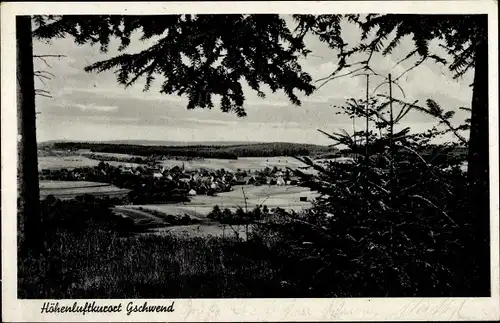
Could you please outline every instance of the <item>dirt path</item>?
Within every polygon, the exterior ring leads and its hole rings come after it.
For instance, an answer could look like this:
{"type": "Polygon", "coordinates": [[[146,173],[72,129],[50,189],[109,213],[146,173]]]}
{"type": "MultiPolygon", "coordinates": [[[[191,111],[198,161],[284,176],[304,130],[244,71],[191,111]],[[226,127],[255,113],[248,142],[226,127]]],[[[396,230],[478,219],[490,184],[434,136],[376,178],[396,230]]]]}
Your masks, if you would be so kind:
{"type": "Polygon", "coordinates": [[[117,206],[113,208],[114,212],[123,216],[133,219],[136,225],[148,227],[147,234],[167,234],[165,233],[175,234],[181,237],[183,236],[196,237],[219,236],[229,236],[234,235],[236,230],[241,238],[247,235],[243,226],[229,225],[224,225],[216,221],[203,217],[196,217],[186,212],[190,217],[195,218],[201,222],[196,224],[180,225],[168,225],[163,219],[163,218],[141,210],[127,206],[117,206]]]}

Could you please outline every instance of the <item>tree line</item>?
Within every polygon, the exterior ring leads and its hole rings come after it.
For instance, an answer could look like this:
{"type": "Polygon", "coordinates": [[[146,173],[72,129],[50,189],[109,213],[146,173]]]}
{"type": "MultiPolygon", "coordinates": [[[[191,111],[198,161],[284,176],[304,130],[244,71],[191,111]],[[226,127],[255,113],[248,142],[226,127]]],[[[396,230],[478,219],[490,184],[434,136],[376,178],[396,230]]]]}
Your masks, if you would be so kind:
{"type": "Polygon", "coordinates": [[[211,146],[207,145],[187,146],[160,146],[138,145],[98,143],[74,142],[57,142],[53,144],[54,149],[65,150],[72,150],[87,149],[94,152],[127,154],[141,156],[152,156],[179,157],[233,159],[240,157],[265,157],[288,156],[306,156],[335,151],[336,149],[324,146],[292,143],[267,143],[227,146],[211,146]]]}

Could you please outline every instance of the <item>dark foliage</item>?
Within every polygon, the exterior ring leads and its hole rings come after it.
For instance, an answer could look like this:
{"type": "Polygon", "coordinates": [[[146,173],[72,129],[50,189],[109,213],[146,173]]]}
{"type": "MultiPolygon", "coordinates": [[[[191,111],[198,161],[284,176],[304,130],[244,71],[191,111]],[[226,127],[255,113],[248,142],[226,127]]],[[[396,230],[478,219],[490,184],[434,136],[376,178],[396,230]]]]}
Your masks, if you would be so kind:
{"type": "Polygon", "coordinates": [[[45,199],[41,203],[44,222],[43,226],[46,237],[46,241],[51,241],[51,238],[57,230],[66,230],[79,235],[90,227],[95,226],[103,230],[113,231],[126,236],[135,230],[132,220],[118,216],[112,213],[110,207],[121,202],[120,200],[112,199],[102,199],[86,193],[71,200],[62,201],[50,195],[45,199]]]}
{"type": "MultiPolygon", "coordinates": [[[[299,23],[298,31],[304,35],[311,32],[338,52],[337,69],[324,78],[321,86],[334,79],[349,75],[369,74],[384,77],[376,72],[370,64],[371,59],[378,52],[384,56],[389,55],[399,46],[401,40],[406,37],[411,37],[414,46],[398,63],[414,60],[410,67],[391,81],[395,84],[406,74],[429,60],[445,65],[454,74],[454,78],[459,78],[469,71],[474,71],[472,87],[470,129],[467,160],[468,164],[469,200],[467,213],[482,231],[478,231],[478,239],[483,239],[482,247],[477,249],[483,254],[478,258],[485,262],[479,267],[490,268],[489,251],[484,245],[489,244],[489,184],[489,112],[488,91],[489,87],[488,30],[488,14],[454,15],[434,14],[430,15],[412,14],[377,14],[353,15],[327,15],[323,16],[303,15],[293,15],[299,23]],[[348,44],[341,38],[340,23],[344,19],[359,26],[362,32],[360,41],[348,44]],[[436,40],[451,58],[447,60],[432,49],[430,43],[436,40]]],[[[489,289],[488,280],[483,280],[482,290],[489,289]]]]}
{"type": "Polygon", "coordinates": [[[92,159],[102,161],[112,161],[128,163],[141,164],[146,164],[154,162],[154,158],[143,158],[136,156],[132,157],[128,157],[124,156],[125,157],[109,156],[110,155],[103,156],[105,155],[91,154],[93,153],[87,154],[85,153],[81,155],[84,156],[90,159],[92,159]]]}
{"type": "Polygon", "coordinates": [[[298,90],[308,95],[314,90],[311,77],[302,70],[298,62],[299,57],[308,53],[302,39],[295,37],[286,25],[285,21],[278,14],[258,15],[247,15],[234,14],[226,15],[103,16],[95,15],[36,16],[34,20],[36,27],[33,33],[39,39],[61,38],[71,34],[78,45],[87,43],[99,45],[102,52],[107,52],[110,40],[116,37],[120,42],[119,50],[122,54],[104,61],[96,62],[86,67],[86,71],[116,70],[117,82],[126,86],[131,86],[141,78],[145,80],[144,90],[147,91],[159,75],[164,79],[160,93],[185,95],[189,98],[188,109],[214,107],[213,95],[219,96],[221,109],[225,112],[233,111],[239,116],[245,116],[243,91],[241,83],[244,79],[259,96],[266,97],[259,87],[264,83],[274,92],[282,89],[293,104],[300,105],[300,101],[293,91],[298,90]],[[142,34],[141,40],[157,40],[152,46],[140,52],[132,54],[126,53],[134,31],[142,34]]]}
{"type": "MultiPolygon", "coordinates": [[[[465,160],[465,154],[456,154],[467,147],[461,142],[438,146],[429,144],[428,140],[443,133],[434,129],[424,133],[411,134],[408,129],[391,136],[391,124],[381,125],[380,135],[370,133],[367,151],[364,130],[352,136],[346,132],[327,135],[338,144],[346,145],[356,159],[351,163],[330,162],[319,164],[307,158],[300,159],[317,171],[317,175],[310,175],[294,170],[303,180],[303,184],[321,193],[311,210],[300,214],[282,212],[264,226],[258,226],[255,235],[267,241],[272,240],[283,251],[279,256],[280,261],[291,266],[304,275],[300,278],[292,272],[287,272],[284,277],[296,289],[310,295],[326,295],[340,297],[415,297],[486,296],[489,292],[489,267],[485,267],[484,252],[488,247],[484,240],[482,223],[469,216],[469,181],[458,165],[465,160]]],[[[437,109],[435,102],[428,102],[428,108],[438,110],[440,123],[450,117],[444,109],[437,109]]],[[[358,102],[360,108],[352,110],[352,105],[346,105],[346,112],[365,117],[361,112],[365,102],[358,102]]],[[[371,107],[372,111],[384,112],[383,103],[371,107]]],[[[381,121],[377,113],[369,113],[375,123],[381,121]]],[[[451,127],[445,131],[455,132],[455,128],[451,127]]]]}
{"type": "Polygon", "coordinates": [[[219,206],[215,205],[212,211],[207,214],[207,217],[210,219],[216,220],[223,224],[236,225],[244,225],[253,224],[262,219],[264,215],[260,205],[252,210],[245,210],[241,207],[237,207],[235,211],[231,211],[230,209],[226,208],[222,211],[219,206]]]}
{"type": "Polygon", "coordinates": [[[150,235],[130,236],[129,232],[137,232],[139,228],[133,225],[132,221],[113,215],[109,210],[110,203],[90,196],[83,196],[70,201],[62,201],[49,197],[42,201],[42,208],[46,219],[45,252],[42,256],[34,255],[26,250],[18,250],[18,297],[22,299],[45,298],[53,299],[124,298],[180,298],[259,297],[280,297],[287,296],[280,284],[279,268],[272,263],[273,251],[258,242],[230,238],[198,238],[150,235]]]}
{"type": "MultiPolygon", "coordinates": [[[[448,65],[449,69],[455,73],[455,78],[459,78],[475,65],[475,56],[479,45],[487,40],[487,24],[486,15],[449,15],[435,14],[431,15],[413,14],[370,14],[366,15],[351,14],[347,15],[293,15],[298,24],[297,31],[301,36],[311,32],[331,48],[338,51],[337,55],[339,62],[337,69],[325,80],[335,78],[350,69],[349,75],[364,70],[374,72],[370,66],[370,61],[374,54],[390,55],[394,49],[398,47],[402,39],[407,36],[412,38],[414,46],[399,63],[418,57],[416,66],[420,65],[427,60],[432,60],[440,64],[448,65]],[[362,34],[360,41],[352,44],[347,44],[341,36],[341,23],[344,19],[361,27],[362,34]],[[431,51],[429,44],[434,40],[442,41],[441,47],[453,58],[451,62],[431,51]],[[365,55],[364,59],[358,60],[360,55],[365,55]]],[[[403,76],[401,75],[396,77],[396,81],[403,76]]]]}

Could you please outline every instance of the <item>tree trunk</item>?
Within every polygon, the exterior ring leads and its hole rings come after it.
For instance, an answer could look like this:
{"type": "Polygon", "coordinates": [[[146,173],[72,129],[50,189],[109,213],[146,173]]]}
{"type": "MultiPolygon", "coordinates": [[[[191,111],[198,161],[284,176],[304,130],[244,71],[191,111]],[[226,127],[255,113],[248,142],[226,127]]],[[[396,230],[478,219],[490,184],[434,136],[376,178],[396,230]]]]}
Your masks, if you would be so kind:
{"type": "Polygon", "coordinates": [[[19,235],[22,250],[39,250],[42,246],[40,225],[41,221],[38,171],[36,129],[35,95],[34,80],[33,51],[32,41],[31,16],[18,16],[16,20],[17,68],[16,72],[17,76],[18,149],[18,208],[19,208],[21,231],[19,235]]]}
{"type": "Polygon", "coordinates": [[[490,248],[489,240],[490,236],[489,195],[489,156],[488,97],[488,46],[487,37],[477,44],[476,52],[473,91],[471,124],[468,157],[468,176],[471,192],[470,196],[471,198],[470,204],[471,210],[470,214],[475,228],[474,233],[476,254],[478,261],[477,265],[480,269],[479,275],[484,275],[477,287],[479,291],[490,293],[490,248]]]}

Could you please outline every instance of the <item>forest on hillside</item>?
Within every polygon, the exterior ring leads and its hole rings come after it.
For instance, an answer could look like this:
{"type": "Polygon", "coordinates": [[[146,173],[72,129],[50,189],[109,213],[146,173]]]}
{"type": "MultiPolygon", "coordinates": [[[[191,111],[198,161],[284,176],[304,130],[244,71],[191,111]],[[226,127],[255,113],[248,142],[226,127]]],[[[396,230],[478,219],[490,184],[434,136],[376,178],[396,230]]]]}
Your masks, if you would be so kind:
{"type": "Polygon", "coordinates": [[[263,157],[286,156],[313,156],[336,153],[338,149],[324,146],[308,144],[286,143],[281,142],[271,143],[262,143],[244,144],[228,146],[224,145],[206,145],[184,146],[152,146],[121,144],[77,142],[54,142],[51,148],[59,150],[73,150],[86,149],[92,152],[115,153],[119,153],[142,156],[160,155],[165,156],[199,157],[204,158],[236,159],[239,157],[263,157]]]}

